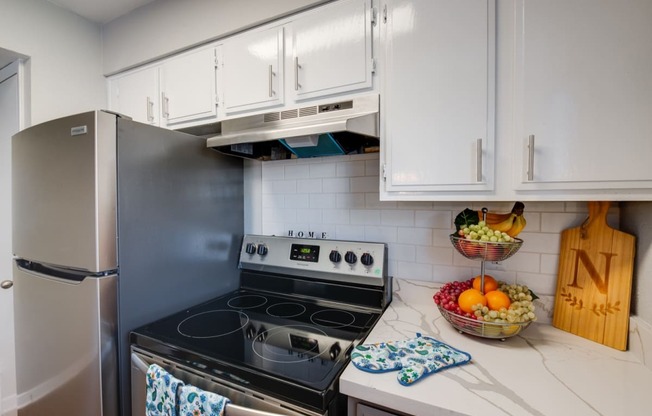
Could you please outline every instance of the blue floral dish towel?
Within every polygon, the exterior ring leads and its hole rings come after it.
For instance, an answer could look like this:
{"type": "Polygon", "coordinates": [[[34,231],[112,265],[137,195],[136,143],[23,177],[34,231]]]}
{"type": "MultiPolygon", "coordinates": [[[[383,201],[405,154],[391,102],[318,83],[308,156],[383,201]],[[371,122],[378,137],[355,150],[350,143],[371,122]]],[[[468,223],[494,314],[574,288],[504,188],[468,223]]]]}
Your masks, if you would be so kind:
{"type": "Polygon", "coordinates": [[[231,401],[229,399],[214,393],[206,391],[190,385],[185,385],[180,388],[179,397],[179,416],[223,416],[226,405],[231,401]]]}
{"type": "Polygon", "coordinates": [[[178,416],[177,411],[177,396],[179,388],[184,383],[170,374],[164,369],[156,364],[151,364],[148,369],[146,379],[147,387],[146,410],[146,416],[178,416]]]}
{"type": "Polygon", "coordinates": [[[361,344],[354,349],[351,355],[351,361],[359,369],[370,372],[378,372],[399,371],[397,378],[399,383],[406,386],[410,385],[426,376],[451,367],[468,363],[472,357],[467,353],[456,349],[431,337],[423,336],[417,332],[416,338],[398,341],[394,341],[371,344],[361,344]]]}

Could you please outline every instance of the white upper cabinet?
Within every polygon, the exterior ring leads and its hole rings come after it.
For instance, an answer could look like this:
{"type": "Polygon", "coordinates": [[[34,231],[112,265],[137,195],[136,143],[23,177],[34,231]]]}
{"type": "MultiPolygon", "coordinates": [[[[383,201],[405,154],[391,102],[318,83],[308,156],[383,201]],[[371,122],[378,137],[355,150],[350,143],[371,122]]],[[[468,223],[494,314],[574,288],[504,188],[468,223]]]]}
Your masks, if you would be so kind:
{"type": "Polygon", "coordinates": [[[178,55],[161,62],[126,72],[109,78],[108,82],[109,94],[109,109],[131,117],[136,121],[163,127],[180,128],[208,122],[217,119],[217,88],[216,64],[221,45],[213,45],[178,55]]]}
{"type": "Polygon", "coordinates": [[[364,89],[372,87],[373,66],[372,53],[372,22],[374,15],[371,5],[371,0],[339,0],[300,15],[290,23],[291,42],[287,74],[288,90],[296,101],[364,89]]]}
{"type": "Polygon", "coordinates": [[[629,190],[643,194],[652,188],[652,49],[652,0],[564,0],[524,1],[516,1],[515,20],[515,81],[514,170],[513,179],[517,190],[537,191],[554,190],[565,192],[593,190],[629,190]]]}
{"type": "Polygon", "coordinates": [[[381,185],[381,199],[463,199],[471,195],[483,198],[494,190],[495,60],[495,0],[387,0],[381,8],[380,88],[381,96],[381,160],[384,170],[381,185]]]}
{"type": "Polygon", "coordinates": [[[215,46],[198,49],[174,57],[165,61],[161,66],[161,113],[163,122],[161,125],[170,127],[184,122],[215,118],[217,114],[217,86],[216,82],[217,50],[215,46]]]}
{"type": "Polygon", "coordinates": [[[255,110],[284,104],[284,27],[276,27],[259,30],[252,30],[228,39],[224,42],[223,49],[224,60],[223,65],[224,88],[223,97],[225,113],[229,115],[242,111],[255,110]]]}
{"type": "Polygon", "coordinates": [[[123,75],[120,75],[109,79],[109,109],[131,117],[133,120],[153,125],[159,125],[160,114],[159,107],[159,75],[158,66],[141,68],[123,75]]]}

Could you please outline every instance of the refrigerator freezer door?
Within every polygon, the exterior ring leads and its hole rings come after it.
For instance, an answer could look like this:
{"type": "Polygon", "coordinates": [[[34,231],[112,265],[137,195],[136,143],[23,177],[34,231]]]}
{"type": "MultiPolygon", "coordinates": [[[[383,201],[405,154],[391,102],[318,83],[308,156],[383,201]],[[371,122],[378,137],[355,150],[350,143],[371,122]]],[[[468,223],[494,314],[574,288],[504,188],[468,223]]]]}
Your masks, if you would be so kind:
{"type": "Polygon", "coordinates": [[[28,128],[13,136],[12,145],[13,215],[13,250],[17,257],[48,264],[96,272],[116,269],[116,116],[105,112],[97,111],[62,118],[28,128]]]}
{"type": "Polygon", "coordinates": [[[17,399],[20,416],[49,415],[83,416],[94,415],[110,416],[117,415],[118,395],[115,337],[117,276],[88,277],[79,282],[61,279],[24,269],[15,262],[14,267],[14,288],[16,299],[22,299],[14,304],[17,381],[17,399]]]}

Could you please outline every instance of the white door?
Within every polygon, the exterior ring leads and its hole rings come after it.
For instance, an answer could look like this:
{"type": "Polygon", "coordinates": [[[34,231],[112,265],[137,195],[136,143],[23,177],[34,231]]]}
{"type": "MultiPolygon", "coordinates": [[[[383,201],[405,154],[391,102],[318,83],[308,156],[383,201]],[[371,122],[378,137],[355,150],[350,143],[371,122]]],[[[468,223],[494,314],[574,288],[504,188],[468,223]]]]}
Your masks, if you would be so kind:
{"type": "Polygon", "coordinates": [[[606,0],[574,0],[522,1],[515,2],[515,103],[515,141],[512,147],[516,161],[515,182],[517,189],[609,189],[630,188],[649,189],[652,185],[652,171],[649,158],[652,153],[652,118],[649,113],[652,106],[652,49],[650,41],[652,37],[652,2],[645,0],[617,2],[606,0]]]}
{"type": "Polygon", "coordinates": [[[160,76],[162,127],[168,127],[181,123],[217,117],[216,58],[216,46],[211,46],[174,57],[164,62],[161,68],[160,76]]]}
{"type": "Polygon", "coordinates": [[[494,136],[494,110],[495,4],[493,0],[482,1],[472,0],[387,0],[386,16],[381,22],[382,52],[384,74],[381,87],[383,125],[381,151],[385,155],[386,195],[399,198],[401,192],[425,195],[430,192],[458,194],[462,191],[489,191],[493,189],[494,136]]]}
{"type": "Polygon", "coordinates": [[[291,71],[293,78],[292,87],[296,100],[300,100],[372,87],[373,64],[372,59],[372,19],[371,0],[344,0],[332,3],[301,16],[291,23],[292,54],[291,71]]]}
{"type": "Polygon", "coordinates": [[[130,117],[134,120],[140,122],[158,126],[159,124],[160,107],[159,92],[159,68],[156,66],[140,69],[109,79],[109,108],[112,110],[130,117]]]}
{"type": "MultiPolygon", "coordinates": [[[[0,70],[0,281],[11,280],[12,271],[11,226],[11,136],[19,130],[18,95],[18,76],[15,70],[15,64],[0,70]]],[[[0,415],[6,415],[15,414],[15,397],[16,391],[15,370],[14,335],[13,302],[13,289],[4,290],[0,289],[0,415]],[[11,409],[11,413],[5,413],[11,409]]]]}
{"type": "Polygon", "coordinates": [[[273,27],[262,30],[251,31],[227,40],[224,44],[224,79],[224,101],[226,114],[269,107],[283,104],[284,93],[283,89],[284,27],[273,27]]]}

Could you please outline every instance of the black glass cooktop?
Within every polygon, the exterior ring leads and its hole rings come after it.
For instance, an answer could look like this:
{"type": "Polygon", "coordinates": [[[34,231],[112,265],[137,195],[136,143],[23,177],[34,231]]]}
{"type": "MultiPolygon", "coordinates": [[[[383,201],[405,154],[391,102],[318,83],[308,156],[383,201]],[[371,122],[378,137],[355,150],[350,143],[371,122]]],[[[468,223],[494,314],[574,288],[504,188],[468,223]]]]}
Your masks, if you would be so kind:
{"type": "Polygon", "coordinates": [[[304,299],[245,290],[239,290],[134,330],[131,335],[132,343],[167,358],[173,359],[236,383],[261,389],[286,399],[299,397],[304,404],[314,395],[312,407],[320,408],[325,395],[348,362],[350,350],[364,339],[379,317],[378,313],[346,308],[304,299]]]}

